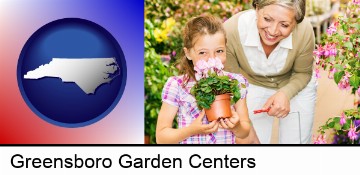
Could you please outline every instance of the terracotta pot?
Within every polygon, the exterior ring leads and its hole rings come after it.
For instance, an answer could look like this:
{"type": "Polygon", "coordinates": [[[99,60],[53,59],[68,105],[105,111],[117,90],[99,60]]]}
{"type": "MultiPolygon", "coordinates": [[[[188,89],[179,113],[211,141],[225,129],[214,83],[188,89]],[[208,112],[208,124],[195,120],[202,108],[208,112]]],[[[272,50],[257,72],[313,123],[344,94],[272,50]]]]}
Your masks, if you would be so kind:
{"type": "Polygon", "coordinates": [[[209,109],[205,109],[206,116],[209,122],[210,121],[217,120],[220,118],[228,118],[232,116],[230,105],[231,105],[231,101],[230,94],[221,94],[223,95],[218,95],[216,96],[214,101],[211,105],[209,109]]]}
{"type": "Polygon", "coordinates": [[[150,144],[150,136],[149,135],[145,135],[144,138],[144,144],[150,144]]]}

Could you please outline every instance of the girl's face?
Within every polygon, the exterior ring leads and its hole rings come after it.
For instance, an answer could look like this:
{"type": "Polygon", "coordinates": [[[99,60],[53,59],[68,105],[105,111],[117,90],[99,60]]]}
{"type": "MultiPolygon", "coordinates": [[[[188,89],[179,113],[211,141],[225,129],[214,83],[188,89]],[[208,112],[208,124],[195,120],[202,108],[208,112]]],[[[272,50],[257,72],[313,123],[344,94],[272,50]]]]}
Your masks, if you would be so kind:
{"type": "Polygon", "coordinates": [[[218,32],[213,35],[205,34],[207,35],[202,35],[196,38],[195,38],[193,42],[195,42],[192,48],[188,49],[184,47],[184,51],[188,59],[192,60],[194,65],[196,65],[197,61],[201,60],[205,60],[206,62],[209,58],[213,58],[218,57],[222,62],[224,64],[226,60],[226,46],[224,34],[220,32],[218,32]]]}
{"type": "Polygon", "coordinates": [[[294,10],[288,9],[288,8],[277,5],[269,5],[267,6],[266,6],[261,9],[256,8],[257,18],[257,26],[262,43],[268,46],[273,46],[280,42],[283,39],[289,36],[292,31],[296,25],[295,14],[294,10]]]}

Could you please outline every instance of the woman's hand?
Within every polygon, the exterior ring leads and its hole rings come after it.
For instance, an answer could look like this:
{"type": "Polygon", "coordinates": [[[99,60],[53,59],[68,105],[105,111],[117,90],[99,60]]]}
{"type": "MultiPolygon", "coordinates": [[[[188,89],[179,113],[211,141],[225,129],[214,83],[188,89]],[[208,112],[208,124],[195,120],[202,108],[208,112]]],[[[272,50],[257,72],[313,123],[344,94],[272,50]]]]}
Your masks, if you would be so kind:
{"type": "Polygon", "coordinates": [[[199,134],[206,134],[213,133],[217,131],[219,126],[219,123],[215,120],[208,124],[203,124],[202,121],[205,115],[204,109],[199,115],[191,124],[189,127],[191,128],[192,134],[192,135],[199,134]]]}
{"type": "Polygon", "coordinates": [[[270,108],[271,108],[269,112],[268,111],[268,115],[277,117],[278,118],[283,118],[287,116],[289,114],[290,110],[290,102],[288,98],[285,93],[279,91],[269,98],[263,107],[264,110],[270,108]]]}

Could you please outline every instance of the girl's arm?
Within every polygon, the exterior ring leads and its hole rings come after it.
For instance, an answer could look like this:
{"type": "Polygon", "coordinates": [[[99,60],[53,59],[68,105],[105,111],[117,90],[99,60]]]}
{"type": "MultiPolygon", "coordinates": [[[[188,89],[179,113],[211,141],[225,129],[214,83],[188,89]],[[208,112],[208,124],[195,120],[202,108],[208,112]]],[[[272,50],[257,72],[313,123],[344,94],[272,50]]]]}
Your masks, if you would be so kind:
{"type": "Polygon", "coordinates": [[[247,137],[243,139],[242,139],[238,137],[237,136],[235,142],[238,144],[260,144],[260,142],[256,134],[256,132],[253,126],[252,126],[250,130],[250,132],[248,136],[249,137],[247,137]]]}
{"type": "Polygon", "coordinates": [[[252,128],[251,121],[249,118],[247,105],[246,102],[246,98],[242,98],[244,99],[237,100],[239,101],[234,105],[236,112],[239,116],[240,119],[239,124],[240,125],[235,126],[233,130],[232,131],[237,137],[241,138],[245,138],[249,136],[250,129],[252,128]]]}
{"type": "Polygon", "coordinates": [[[235,105],[236,112],[240,117],[239,121],[240,125],[243,128],[235,128],[233,131],[233,133],[237,136],[236,139],[236,143],[239,144],[260,144],[260,142],[258,138],[254,128],[251,123],[251,120],[249,119],[248,110],[246,102],[246,98],[239,100],[235,105]],[[235,133],[238,132],[238,134],[235,133]]]}
{"type": "Polygon", "coordinates": [[[187,127],[175,129],[176,128],[172,128],[173,121],[176,114],[178,110],[178,107],[173,106],[169,104],[163,102],[162,106],[159,113],[156,130],[156,140],[158,144],[171,144],[178,143],[193,135],[198,134],[206,134],[216,132],[218,128],[219,124],[215,121],[212,122],[206,125],[202,124],[202,120],[205,114],[202,110],[201,114],[193,121],[193,123],[187,127]]]}

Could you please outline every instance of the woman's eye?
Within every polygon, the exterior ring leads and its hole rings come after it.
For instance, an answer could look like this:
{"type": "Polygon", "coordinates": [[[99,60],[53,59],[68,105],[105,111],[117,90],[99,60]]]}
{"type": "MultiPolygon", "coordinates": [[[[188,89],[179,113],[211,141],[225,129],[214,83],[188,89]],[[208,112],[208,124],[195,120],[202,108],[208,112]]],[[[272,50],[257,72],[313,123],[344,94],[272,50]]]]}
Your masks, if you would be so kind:
{"type": "Polygon", "coordinates": [[[290,26],[285,24],[284,24],[280,25],[285,28],[288,28],[290,26]]]}
{"type": "Polygon", "coordinates": [[[268,22],[270,22],[270,19],[266,17],[264,17],[264,20],[268,22]]]}
{"type": "Polygon", "coordinates": [[[218,50],[215,52],[219,53],[223,53],[225,51],[223,50],[218,50]]]}

